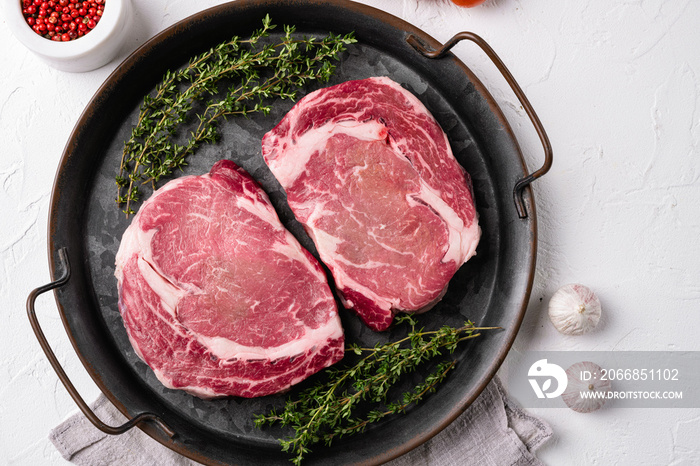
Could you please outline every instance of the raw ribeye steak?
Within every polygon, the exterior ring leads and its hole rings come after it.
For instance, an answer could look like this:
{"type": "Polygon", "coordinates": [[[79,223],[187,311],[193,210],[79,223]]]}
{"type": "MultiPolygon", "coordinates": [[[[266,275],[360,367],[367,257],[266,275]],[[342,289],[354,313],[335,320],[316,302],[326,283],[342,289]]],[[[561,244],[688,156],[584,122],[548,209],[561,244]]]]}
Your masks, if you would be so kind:
{"type": "Polygon", "coordinates": [[[453,155],[447,137],[434,118],[417,98],[389,78],[371,78],[363,80],[350,81],[313,92],[299,101],[273,130],[264,135],[262,149],[265,161],[286,192],[289,206],[315,243],[321,259],[330,269],[345,306],[355,311],[367,325],[376,330],[388,329],[397,311],[422,312],[434,306],[443,296],[449,281],[461,265],[474,255],[480,234],[469,177],[453,155]]]}
{"type": "Polygon", "coordinates": [[[179,389],[203,398],[226,396],[256,397],[279,392],[341,359],[344,352],[344,336],[334,299],[321,266],[282,225],[266,194],[250,175],[230,161],[218,161],[207,175],[182,177],[171,181],[155,192],[141,207],[124,234],[116,259],[120,311],[130,340],[135,351],[154,371],[159,380],[167,387],[179,389]]]}

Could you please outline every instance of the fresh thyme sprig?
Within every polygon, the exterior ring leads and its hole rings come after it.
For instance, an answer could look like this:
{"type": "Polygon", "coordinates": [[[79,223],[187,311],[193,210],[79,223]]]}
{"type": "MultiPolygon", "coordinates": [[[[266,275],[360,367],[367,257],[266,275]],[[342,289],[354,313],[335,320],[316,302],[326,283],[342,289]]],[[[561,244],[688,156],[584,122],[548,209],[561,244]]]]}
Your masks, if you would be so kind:
{"type": "Polygon", "coordinates": [[[245,117],[252,113],[268,114],[271,109],[270,99],[295,99],[299,88],[311,81],[327,82],[335,68],[334,62],[349,44],[356,42],[352,33],[342,36],[333,34],[320,38],[296,38],[294,26],[284,26],[283,36],[275,43],[262,43],[276,27],[266,15],[261,29],[256,30],[247,40],[234,37],[191,59],[188,65],[177,71],[168,71],[152,96],[146,96],[140,110],[138,120],[125,144],[116,181],[118,191],[116,200],[127,215],[134,213],[132,203],[139,199],[139,185],[150,182],[153,186],[160,180],[186,165],[186,160],[201,144],[215,142],[218,137],[216,125],[223,118],[236,115],[245,117]],[[178,133],[184,123],[191,121],[193,112],[199,125],[184,138],[178,133]],[[228,83],[228,90],[220,89],[228,83]]]}
{"type": "Polygon", "coordinates": [[[268,414],[258,415],[255,420],[256,427],[278,424],[292,427],[296,434],[292,437],[280,440],[282,450],[292,454],[291,461],[298,466],[310,451],[310,446],[322,442],[329,447],[334,439],[364,431],[368,425],[392,414],[404,413],[410,405],[418,403],[429,393],[433,392],[455,366],[457,361],[446,360],[439,363],[431,374],[412,390],[404,393],[399,400],[388,402],[390,390],[404,375],[413,372],[421,363],[438,358],[444,352],[453,353],[460,342],[479,336],[479,331],[497,327],[475,327],[471,321],[458,328],[445,326],[434,332],[416,328],[417,322],[413,316],[405,315],[397,319],[398,323],[405,322],[411,327],[406,337],[399,340],[370,348],[349,345],[345,352],[363,357],[353,365],[339,368],[332,368],[327,371],[328,380],[302,391],[297,398],[288,400],[281,412],[273,410],[268,414]],[[361,416],[355,414],[362,405],[366,406],[367,401],[378,407],[361,416]]]}

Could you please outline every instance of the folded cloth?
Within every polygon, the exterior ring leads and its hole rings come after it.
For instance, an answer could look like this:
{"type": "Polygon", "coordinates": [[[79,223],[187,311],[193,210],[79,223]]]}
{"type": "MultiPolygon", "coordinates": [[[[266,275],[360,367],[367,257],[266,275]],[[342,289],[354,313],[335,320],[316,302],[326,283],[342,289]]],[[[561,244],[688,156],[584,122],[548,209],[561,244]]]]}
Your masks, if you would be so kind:
{"type": "MultiPolygon", "coordinates": [[[[552,436],[552,429],[542,420],[527,413],[515,405],[507,396],[498,378],[494,378],[474,403],[447,428],[422,445],[389,463],[390,466],[427,465],[443,466],[472,464],[501,466],[542,465],[533,453],[552,436]]],[[[136,428],[118,436],[104,434],[92,425],[80,412],[63,422],[51,431],[50,439],[64,458],[77,465],[92,466],[145,466],[162,465],[187,466],[199,464],[163,446],[136,428]]],[[[124,422],[126,418],[101,394],[91,407],[97,416],[107,424],[116,425],[124,422]]]]}

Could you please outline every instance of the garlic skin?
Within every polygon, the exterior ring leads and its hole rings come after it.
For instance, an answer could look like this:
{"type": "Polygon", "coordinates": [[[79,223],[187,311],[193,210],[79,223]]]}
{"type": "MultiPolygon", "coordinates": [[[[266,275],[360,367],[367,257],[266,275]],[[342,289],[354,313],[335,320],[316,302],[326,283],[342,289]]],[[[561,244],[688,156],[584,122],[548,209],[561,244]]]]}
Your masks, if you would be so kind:
{"type": "Polygon", "coordinates": [[[573,335],[581,335],[593,329],[599,322],[601,315],[601,304],[595,293],[586,286],[579,284],[568,284],[563,286],[553,294],[550,300],[548,310],[550,319],[557,330],[564,334],[573,335]]]}
{"type": "Polygon", "coordinates": [[[580,413],[589,413],[600,409],[606,402],[606,398],[581,398],[581,392],[609,392],[612,388],[612,383],[608,380],[600,380],[602,375],[602,368],[594,363],[587,361],[574,364],[566,370],[568,381],[567,387],[561,396],[566,405],[571,409],[580,413]],[[589,381],[582,379],[591,377],[589,381]]]}

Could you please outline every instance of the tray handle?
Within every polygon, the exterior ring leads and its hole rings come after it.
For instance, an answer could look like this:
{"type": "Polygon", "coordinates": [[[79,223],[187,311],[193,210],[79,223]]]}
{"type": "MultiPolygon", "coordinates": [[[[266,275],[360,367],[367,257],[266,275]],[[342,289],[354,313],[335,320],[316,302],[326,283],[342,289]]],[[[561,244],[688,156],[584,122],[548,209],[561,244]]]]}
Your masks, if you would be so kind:
{"type": "Polygon", "coordinates": [[[59,261],[63,269],[63,273],[57,280],[33,290],[30,294],[27,301],[27,312],[33,330],[39,342],[51,365],[71,397],[82,412],[94,426],[106,434],[115,435],[122,434],[141,422],[150,421],[156,424],[171,438],[175,435],[174,431],[167,426],[159,417],[151,413],[141,413],[119,426],[109,426],[101,421],[84,401],[61,366],[50,346],[39,324],[35,310],[35,302],[38,296],[53,289],[63,286],[69,281],[71,271],[66,248],[61,248],[58,252],[59,261]]]}
{"type": "Polygon", "coordinates": [[[508,69],[492,48],[479,36],[473,33],[465,31],[455,35],[437,50],[430,50],[413,34],[409,35],[406,40],[413,48],[427,58],[441,58],[453,47],[462,40],[470,40],[479,46],[491,60],[503,76],[522,105],[530,119],[543,145],[545,158],[542,167],[524,177],[516,182],[513,193],[515,205],[520,218],[527,218],[528,214],[523,199],[523,191],[531,182],[545,174],[551,167],[553,155],[551,145],[547,135],[536,113],[522,90],[508,69]]]}

